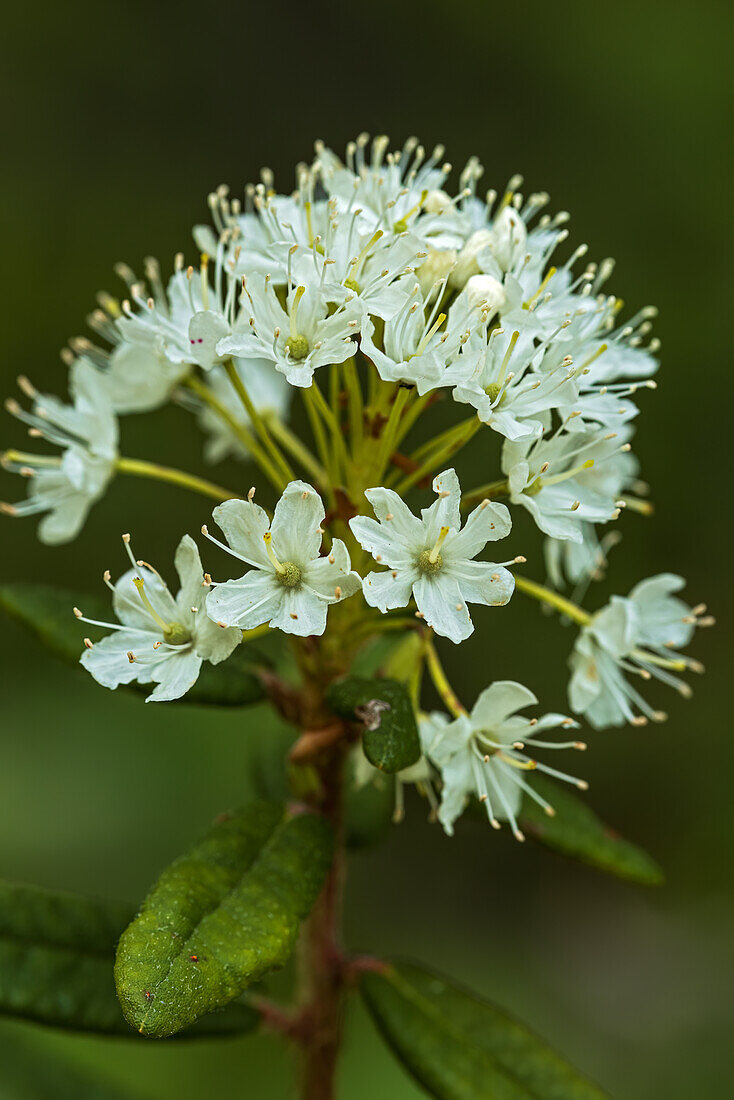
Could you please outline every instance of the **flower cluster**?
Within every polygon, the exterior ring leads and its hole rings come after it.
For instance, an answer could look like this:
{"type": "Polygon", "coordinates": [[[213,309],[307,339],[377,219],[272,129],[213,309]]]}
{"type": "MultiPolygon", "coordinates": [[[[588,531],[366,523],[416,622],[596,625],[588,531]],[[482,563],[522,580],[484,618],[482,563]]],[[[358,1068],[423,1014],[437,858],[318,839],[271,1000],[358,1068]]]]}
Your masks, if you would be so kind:
{"type": "MultiPolygon", "coordinates": [[[[208,197],[211,222],[195,227],[196,264],[176,255],[170,274],[148,258],[142,279],[118,264],[126,295],[101,294],[89,321],[96,338],[74,338],[66,350],[71,405],[39,394],[25,378],[19,381],[33,409],[9,401],[8,409],[62,454],[4,453],[4,466],[31,479],[27,501],[1,507],[10,515],[45,513],[38,533],[46,543],[71,540],[115,473],[152,477],[196,490],[220,501],[212,514],[227,543],[202,533],[248,567],[239,578],[214,582],[203,572],[195,544],[186,535],[175,556],[182,589],[175,599],[155,571],[140,562],[114,586],[115,633],[87,649],[81,661],[102,684],[156,683],[151,700],[175,699],[194,683],[203,661],[220,662],[255,631],[279,629],[299,645],[320,637],[347,670],[360,644],[386,630],[419,631],[426,640],[418,662],[436,675],[437,663],[426,658],[433,634],[461,643],[475,631],[468,605],[505,606],[518,588],[579,623],[582,629],[571,658],[570,707],[597,728],[661,717],[628,682],[631,671],[686,690],[675,673],[698,664],[670,654],[710,619],[671,595],[683,583],[668,574],[645,581],[592,616],[557,591],[570,581],[579,595],[603,572],[621,511],[648,512],[632,446],[639,390],[654,388],[658,343],[650,337],[652,308],[622,320],[622,302],[604,290],[614,265],[585,262],[586,246],[566,249],[568,216],[548,214],[546,193],[523,194],[518,176],[499,192],[478,190],[483,169],[474,157],[467,163],[452,194],[442,146],[429,153],[413,138],[393,152],[387,138],[360,135],[341,158],[319,142],[311,165],[299,165],[293,192],[279,195],[268,171],[238,199],[222,186],[208,197]],[[170,400],[192,415],[205,434],[204,458],[255,463],[278,494],[272,512],[199,476],[119,454],[119,417],[153,411],[170,400]],[[526,558],[510,551],[500,563],[484,558],[486,544],[510,538],[517,509],[524,509],[544,538],[550,588],[508,571],[526,558]],[[463,495],[450,459],[479,436],[482,468],[495,473],[463,495]],[[419,442],[419,421],[441,398],[459,413],[458,423],[419,442]],[[297,394],[308,418],[313,446],[288,421],[297,394]],[[404,498],[432,486],[437,498],[417,516],[404,498]]],[[[508,820],[516,834],[519,798],[536,796],[524,775],[536,765],[521,748],[539,746],[534,731],[576,724],[554,713],[533,721],[516,714],[537,700],[520,684],[503,681],[485,690],[470,714],[444,689],[453,718],[433,714],[422,722],[423,759],[417,773],[441,783],[440,819],[448,832],[471,794],[486,803],[491,821],[508,820]]]]}

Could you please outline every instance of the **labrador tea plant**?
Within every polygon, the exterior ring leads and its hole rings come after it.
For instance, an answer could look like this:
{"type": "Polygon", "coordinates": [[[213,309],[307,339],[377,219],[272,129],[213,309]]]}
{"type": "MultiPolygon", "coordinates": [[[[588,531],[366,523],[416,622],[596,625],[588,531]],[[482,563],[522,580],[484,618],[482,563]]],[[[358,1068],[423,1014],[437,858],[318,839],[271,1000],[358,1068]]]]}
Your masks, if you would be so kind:
{"type": "Polygon", "coordinates": [[[119,474],[150,478],[203,495],[217,504],[198,541],[184,533],[174,555],[177,583],[136,554],[145,548],[123,533],[120,576],[102,578],[110,594],[82,595],[33,584],[4,585],[3,608],[105,687],[146,692],[148,701],[238,707],[244,736],[257,737],[246,708],[265,698],[294,731],[290,740],[264,738],[271,773],[261,800],[223,814],[157,881],[136,911],[9,882],[0,887],[0,1011],[60,1027],[162,1040],[273,1029],[299,1050],[299,1095],[306,1100],[334,1097],[345,1000],[358,989],[386,1042],[420,1088],[442,1100],[591,1100],[604,1095],[504,1011],[416,964],[352,954],[341,944],[340,911],[347,848],[376,839],[385,816],[403,817],[406,788],[414,788],[448,835],[465,813],[637,882],[655,883],[660,873],[648,855],[604,828],[578,793],[588,786],[563,759],[586,748],[578,724],[597,729],[662,721],[644,691],[653,678],[688,696],[685,674],[702,668],[681,651],[710,617],[680,600],[681,578],[660,573],[593,611],[580,602],[605,569],[621,514],[651,512],[632,450],[637,394],[654,388],[658,343],[650,337],[652,308],[624,319],[622,302],[604,290],[614,265],[585,263],[586,245],[566,255],[567,214],[548,215],[546,194],[521,195],[518,176],[501,192],[479,193],[482,165],[470,159],[452,196],[441,146],[428,155],[414,138],[392,153],[387,138],[361,135],[341,159],[319,142],[312,165],[298,165],[293,193],[277,194],[269,170],[237,200],[222,186],[208,197],[212,224],[195,227],[196,264],[177,254],[170,274],[147,258],[142,279],[121,263],[122,297],[102,293],[88,321],[95,337],[73,339],[62,355],[70,373],[68,400],[42,394],[25,377],[8,408],[50,452],[5,451],[3,466],[29,480],[26,500],[1,507],[10,516],[38,515],[40,541],[55,545],[76,538],[90,509],[119,474]],[[529,684],[490,682],[475,700],[458,698],[442,667],[441,648],[472,643],[472,604],[496,608],[483,619],[498,641],[510,604],[527,596],[575,632],[569,659],[568,714],[544,713],[529,684]],[[119,424],[126,414],[153,412],[171,401],[200,426],[209,463],[231,456],[258,471],[239,493],[197,475],[120,453],[119,424]],[[544,538],[544,581],[529,577],[511,535],[520,508],[544,538]],[[279,1004],[267,993],[267,978],[297,952],[292,1004],[279,1004]],[[470,444],[485,481],[463,491],[452,461],[470,444]],[[226,552],[211,576],[200,556],[211,542],[226,552]]]}

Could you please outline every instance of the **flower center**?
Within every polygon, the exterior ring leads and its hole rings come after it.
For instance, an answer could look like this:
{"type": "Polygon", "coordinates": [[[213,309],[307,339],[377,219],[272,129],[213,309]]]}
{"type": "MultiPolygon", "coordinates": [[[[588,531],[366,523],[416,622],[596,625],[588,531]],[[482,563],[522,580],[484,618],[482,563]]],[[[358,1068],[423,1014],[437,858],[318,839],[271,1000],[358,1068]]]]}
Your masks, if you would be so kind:
{"type": "Polygon", "coordinates": [[[141,601],[146,610],[160,630],[166,643],[173,645],[185,645],[191,641],[191,633],[184,625],[178,622],[166,622],[153,606],[145,590],[144,581],[141,577],[134,577],[133,581],[141,601]]]}
{"type": "Polygon", "coordinates": [[[496,401],[502,390],[502,384],[494,382],[485,387],[485,393],[493,404],[496,401]]]}
{"type": "Polygon", "coordinates": [[[420,571],[426,574],[433,575],[437,574],[443,568],[443,559],[440,551],[435,557],[432,557],[432,551],[428,550],[423,550],[420,554],[418,558],[417,564],[420,571]]]}
{"type": "Polygon", "coordinates": [[[443,567],[443,558],[440,550],[450,529],[448,526],[442,526],[439,534],[434,545],[431,549],[425,549],[418,555],[417,565],[420,571],[429,575],[436,575],[443,567]]]}
{"type": "Polygon", "coordinates": [[[295,292],[289,316],[289,335],[287,341],[287,348],[292,358],[296,360],[303,360],[308,354],[310,350],[310,344],[308,338],[297,331],[297,318],[300,302],[306,290],[305,286],[299,286],[295,292]]]}
{"type": "Polygon", "coordinates": [[[268,557],[274,568],[276,578],[281,585],[286,588],[296,588],[300,586],[302,578],[302,571],[295,563],[288,561],[280,562],[276,556],[272,548],[272,534],[268,531],[263,536],[268,557]]]}
{"type": "Polygon", "coordinates": [[[301,334],[296,334],[288,337],[287,347],[292,358],[299,361],[304,359],[308,355],[310,348],[310,344],[308,338],[301,334]]]}
{"type": "Polygon", "coordinates": [[[354,278],[350,276],[345,279],[343,285],[348,289],[352,291],[356,294],[359,294],[361,290],[361,287],[358,281],[354,278]]]}
{"type": "Polygon", "coordinates": [[[526,487],[523,491],[526,495],[535,496],[540,491],[543,486],[543,480],[541,477],[537,477],[533,482],[526,487]]]}
{"type": "Polygon", "coordinates": [[[166,627],[163,632],[165,642],[171,645],[178,646],[188,644],[191,640],[191,633],[184,625],[178,622],[170,622],[166,627]]]}
{"type": "Polygon", "coordinates": [[[299,567],[293,563],[288,561],[281,563],[281,571],[277,573],[277,579],[285,588],[295,588],[299,586],[301,582],[301,571],[299,567]]]}

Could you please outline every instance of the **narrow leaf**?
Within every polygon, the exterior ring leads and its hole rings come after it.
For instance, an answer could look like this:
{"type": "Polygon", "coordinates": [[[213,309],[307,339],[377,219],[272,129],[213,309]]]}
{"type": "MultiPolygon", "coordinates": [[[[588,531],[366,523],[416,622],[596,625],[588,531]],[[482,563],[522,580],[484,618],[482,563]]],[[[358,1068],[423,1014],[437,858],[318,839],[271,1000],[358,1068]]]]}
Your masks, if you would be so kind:
{"type": "Polygon", "coordinates": [[[414,711],[406,689],[397,681],[389,679],[353,677],[349,676],[333,685],[328,692],[328,703],[336,714],[349,720],[361,722],[363,726],[363,748],[368,759],[376,768],[389,773],[395,773],[416,763],[420,755],[420,744],[414,711]]]}
{"type": "Polygon", "coordinates": [[[605,1093],[574,1070],[522,1024],[502,1010],[430,972],[411,964],[388,965],[384,971],[363,974],[361,988],[368,1007],[387,1043],[417,1083],[438,1100],[607,1100],[605,1093]]]}
{"type": "Polygon", "coordinates": [[[542,807],[528,797],[524,799],[520,819],[521,828],[530,837],[555,850],[624,879],[644,885],[659,885],[663,880],[663,872],[654,860],[640,848],[622,838],[600,820],[586,802],[559,784],[535,773],[532,780],[533,787],[555,810],[555,816],[548,816],[542,807]]]}
{"type": "MultiPolygon", "coordinates": [[[[107,633],[103,629],[80,623],[73,615],[73,606],[81,607],[86,617],[103,621],[115,621],[108,600],[75,591],[22,582],[0,586],[0,608],[31,631],[46,647],[66,662],[76,664],[84,650],[83,639],[87,635],[94,643],[107,633]]],[[[244,644],[228,660],[217,666],[204,662],[198,680],[183,698],[174,702],[208,705],[241,706],[263,699],[264,691],[255,671],[255,664],[268,663],[260,652],[249,644],[244,644]]],[[[148,694],[154,685],[133,684],[122,686],[122,690],[148,694]]]]}
{"type": "MultiPolygon", "coordinates": [[[[0,882],[0,1014],[18,1017],[61,1028],[113,1035],[134,1036],[124,1018],[116,995],[113,974],[115,947],[121,931],[132,917],[129,907],[107,904],[74,895],[16,883],[0,882]]],[[[184,1036],[241,1034],[253,1029],[259,1021],[259,1014],[246,1005],[233,1005],[227,1011],[205,1019],[184,1036]]]]}
{"type": "Polygon", "coordinates": [[[218,821],[198,844],[166,869],[144,902],[140,914],[124,932],[119,943],[115,973],[119,999],[129,1023],[145,1035],[158,1038],[171,1035],[208,1012],[225,1005],[266,972],[283,964],[291,953],[300,923],[309,912],[323,884],[332,856],[332,833],[326,820],[310,812],[291,816],[279,803],[259,802],[218,821]]]}

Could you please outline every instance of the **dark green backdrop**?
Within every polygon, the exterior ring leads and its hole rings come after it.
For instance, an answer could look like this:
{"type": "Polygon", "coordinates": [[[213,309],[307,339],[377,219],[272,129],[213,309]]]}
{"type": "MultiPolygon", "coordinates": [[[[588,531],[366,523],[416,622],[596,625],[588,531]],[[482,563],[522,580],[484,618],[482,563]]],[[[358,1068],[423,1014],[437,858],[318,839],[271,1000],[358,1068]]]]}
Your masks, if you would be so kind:
{"type": "MultiPolygon", "coordinates": [[[[51,391],[65,385],[58,350],[82,325],[97,288],[114,286],[111,263],[189,248],[188,226],[205,215],[205,192],[223,180],[237,188],[267,163],[284,191],[317,136],[339,148],[360,129],[445,142],[455,165],[475,151],[487,166],[485,181],[501,187],[514,170],[573,214],[574,240],[587,240],[593,257],[617,256],[612,289],[631,304],[657,303],[664,365],[657,394],[646,395],[637,449],[657,503],[654,521],[626,517],[609,587],[624,593],[641,576],[668,568],[688,576],[691,602],[707,599],[720,624],[694,644],[709,670],[691,702],[660,698],[672,715],[667,727],[596,734],[584,762],[594,805],[665,864],[668,885],[651,893],[613,882],[481,828],[467,827],[451,842],[425,824],[419,804],[383,850],[354,859],[347,916],[348,939],[358,946],[413,954],[446,969],[516,1010],[621,1100],[729,1095],[732,1090],[730,989],[734,980],[730,715],[732,287],[731,11],[727,2],[507,5],[455,2],[230,6],[199,4],[59,4],[16,5],[3,16],[1,225],[2,381],[9,394],[20,371],[51,391]]],[[[119,699],[51,662],[18,630],[2,623],[3,701],[0,766],[0,875],[137,900],[163,864],[216,813],[246,792],[248,727],[240,719],[119,699]]],[[[0,1031],[134,1085],[141,1097],[184,1100],[212,1096],[285,1097],[288,1066],[269,1039],[171,1048],[66,1038],[7,1023],[0,1031]]],[[[180,534],[206,519],[206,503],[174,490],[163,499],[154,485],[118,481],[94,513],[79,542],[55,551],[38,546],[31,523],[1,522],[2,576],[92,586],[103,568],[120,566],[118,533],[131,529],[147,559],[168,561],[180,534]]],[[[469,697],[492,677],[522,678],[551,709],[564,707],[565,657],[571,639],[518,597],[507,614],[478,616],[485,632],[463,664],[451,653],[458,688],[469,697]]],[[[350,1100],[418,1097],[356,1010],[350,1020],[342,1092],[350,1100]]],[[[170,410],[160,417],[125,422],[126,451],[195,468],[201,458],[184,413],[170,410]]],[[[3,474],[0,495],[13,499],[22,487],[3,474]]],[[[17,445],[23,434],[6,418],[3,438],[17,445]]]]}

